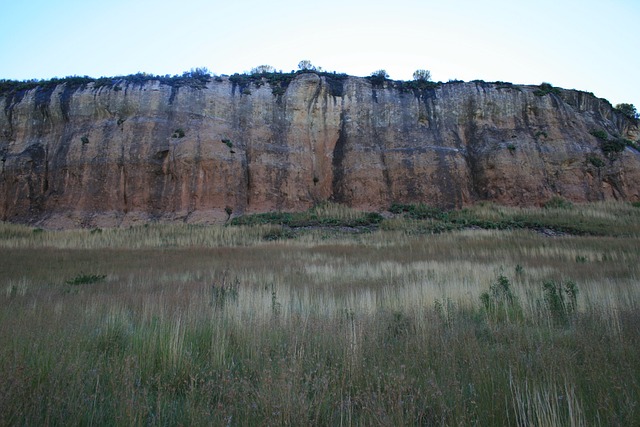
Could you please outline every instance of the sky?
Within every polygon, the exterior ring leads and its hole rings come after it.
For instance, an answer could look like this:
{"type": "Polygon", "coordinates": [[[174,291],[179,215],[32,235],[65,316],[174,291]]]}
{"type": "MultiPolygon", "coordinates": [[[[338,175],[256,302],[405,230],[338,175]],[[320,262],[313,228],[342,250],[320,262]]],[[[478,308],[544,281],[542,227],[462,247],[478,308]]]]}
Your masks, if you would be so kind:
{"type": "Polygon", "coordinates": [[[351,1],[347,0],[304,1],[280,0],[259,1],[153,0],[0,0],[0,79],[45,79],[72,75],[113,76],[144,72],[161,75],[178,74],[196,67],[205,67],[217,74],[243,73],[258,65],[269,65],[286,72],[297,69],[298,61],[307,60],[324,69],[365,77],[380,69],[385,69],[392,79],[409,80],[416,69],[430,69],[434,81],[463,80],[503,81],[521,84],[537,84],[547,82],[559,87],[588,91],[615,104],[631,103],[640,108],[640,59],[637,28],[640,21],[640,0],[440,0],[351,1]]]}

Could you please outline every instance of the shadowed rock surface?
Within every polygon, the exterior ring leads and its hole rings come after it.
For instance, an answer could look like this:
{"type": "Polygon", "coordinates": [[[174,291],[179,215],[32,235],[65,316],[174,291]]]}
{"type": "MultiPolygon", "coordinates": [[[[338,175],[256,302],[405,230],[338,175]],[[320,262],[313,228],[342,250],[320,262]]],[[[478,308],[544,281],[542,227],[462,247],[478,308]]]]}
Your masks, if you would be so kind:
{"type": "Polygon", "coordinates": [[[557,195],[576,202],[612,199],[640,201],[640,153],[637,149],[638,122],[616,111],[608,102],[585,92],[555,89],[545,94],[538,87],[482,82],[431,84],[419,89],[405,83],[327,74],[300,73],[280,79],[221,77],[191,85],[176,85],[161,79],[138,82],[115,78],[104,86],[93,82],[77,86],[65,83],[0,94],[0,120],[0,220],[36,224],[47,227],[120,226],[155,220],[195,222],[220,222],[238,214],[283,210],[304,210],[326,199],[368,210],[385,210],[393,203],[424,203],[445,208],[459,207],[483,200],[512,205],[539,205],[557,195]]]}

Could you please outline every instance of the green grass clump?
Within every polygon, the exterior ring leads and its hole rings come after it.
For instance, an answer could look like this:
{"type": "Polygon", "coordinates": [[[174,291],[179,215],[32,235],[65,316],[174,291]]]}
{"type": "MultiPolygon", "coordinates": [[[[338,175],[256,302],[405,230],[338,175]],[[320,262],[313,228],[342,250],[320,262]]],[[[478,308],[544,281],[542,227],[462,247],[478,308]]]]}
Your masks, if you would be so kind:
{"type": "Polygon", "coordinates": [[[499,275],[496,281],[491,284],[488,292],[483,292],[480,296],[481,303],[488,317],[494,322],[507,321],[516,321],[522,318],[522,311],[517,299],[513,292],[511,283],[507,277],[503,275],[499,275]]]}
{"type": "Polygon", "coordinates": [[[431,219],[438,219],[445,220],[448,216],[446,212],[439,208],[420,203],[421,204],[405,204],[395,203],[388,209],[391,213],[403,215],[405,217],[418,220],[431,219]]]}
{"type": "Polygon", "coordinates": [[[319,204],[319,205],[304,212],[276,212],[247,215],[234,218],[230,221],[230,225],[242,225],[275,224],[296,228],[307,227],[329,226],[334,227],[375,227],[384,219],[379,213],[358,211],[344,206],[329,203],[319,204]]]}
{"type": "Polygon", "coordinates": [[[103,281],[106,277],[106,275],[92,274],[80,274],[73,278],[66,281],[67,284],[72,285],[81,285],[94,284],[103,281]]]}
{"type": "Polygon", "coordinates": [[[554,196],[546,202],[543,205],[545,209],[571,209],[573,208],[573,204],[569,201],[561,197],[554,196]]]}
{"type": "Polygon", "coordinates": [[[558,323],[564,324],[568,322],[571,317],[573,317],[577,309],[577,298],[578,292],[577,285],[572,281],[567,281],[563,283],[551,281],[547,281],[543,283],[544,296],[544,300],[547,308],[553,319],[558,323]]]}

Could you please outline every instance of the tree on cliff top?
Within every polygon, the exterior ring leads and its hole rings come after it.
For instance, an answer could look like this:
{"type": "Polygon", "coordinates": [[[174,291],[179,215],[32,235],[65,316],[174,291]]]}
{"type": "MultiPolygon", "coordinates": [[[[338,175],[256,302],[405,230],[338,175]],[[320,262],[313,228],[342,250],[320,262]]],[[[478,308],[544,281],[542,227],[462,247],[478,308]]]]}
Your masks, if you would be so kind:
{"type": "Polygon", "coordinates": [[[262,74],[275,73],[276,70],[274,66],[268,65],[260,65],[251,69],[250,74],[254,75],[255,74],[262,74]]]}
{"type": "Polygon", "coordinates": [[[385,80],[389,78],[389,76],[385,69],[381,69],[372,73],[370,77],[369,78],[371,82],[374,86],[381,86],[384,84],[385,80]]]}
{"type": "Polygon", "coordinates": [[[417,69],[413,74],[413,79],[419,81],[430,81],[431,79],[431,73],[429,70],[421,69],[417,69]]]}
{"type": "Polygon", "coordinates": [[[304,71],[315,71],[318,69],[308,60],[301,60],[298,64],[298,66],[299,70],[304,71]]]}
{"type": "Polygon", "coordinates": [[[620,103],[615,106],[616,111],[617,110],[628,117],[633,119],[637,119],[640,117],[637,111],[635,106],[633,104],[625,103],[620,103]]]}
{"type": "Polygon", "coordinates": [[[381,69],[376,71],[371,74],[371,77],[384,80],[389,78],[389,76],[385,69],[381,69]]]}

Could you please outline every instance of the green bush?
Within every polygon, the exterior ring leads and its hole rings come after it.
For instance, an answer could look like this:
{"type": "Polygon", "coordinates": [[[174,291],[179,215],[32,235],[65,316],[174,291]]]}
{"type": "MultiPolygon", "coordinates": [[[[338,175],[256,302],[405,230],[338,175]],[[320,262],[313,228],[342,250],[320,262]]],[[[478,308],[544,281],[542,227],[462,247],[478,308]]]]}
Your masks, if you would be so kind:
{"type": "Polygon", "coordinates": [[[547,132],[543,131],[540,131],[536,132],[535,135],[534,135],[536,139],[541,138],[541,137],[546,139],[548,136],[547,132]]]}
{"type": "Polygon", "coordinates": [[[383,68],[372,73],[370,77],[368,77],[368,78],[374,86],[382,86],[384,83],[389,77],[388,73],[383,68]]]}
{"type": "Polygon", "coordinates": [[[627,146],[636,150],[636,151],[640,151],[640,144],[639,146],[640,141],[634,141],[636,142],[626,139],[622,138],[621,141],[625,143],[626,145],[627,146]]]}
{"type": "Polygon", "coordinates": [[[596,129],[598,130],[593,130],[589,133],[593,136],[603,141],[608,141],[609,138],[607,132],[601,129],[596,129]]]}
{"type": "Polygon", "coordinates": [[[106,275],[90,274],[81,274],[71,279],[66,281],[65,283],[71,285],[79,285],[94,284],[103,281],[106,277],[106,275]]]}
{"type": "Polygon", "coordinates": [[[601,148],[605,155],[610,156],[621,152],[625,149],[627,145],[624,139],[612,139],[611,140],[605,141],[601,143],[601,148]]]}
{"type": "Polygon", "coordinates": [[[503,275],[499,275],[496,281],[490,285],[489,291],[481,294],[480,299],[483,307],[490,320],[498,322],[521,320],[523,315],[522,310],[518,301],[511,289],[511,284],[508,278],[503,275]]]}
{"type": "Polygon", "coordinates": [[[605,162],[602,158],[596,155],[588,155],[587,157],[587,161],[594,166],[598,168],[604,167],[606,163],[605,162]]]}
{"type": "Polygon", "coordinates": [[[620,103],[615,106],[615,109],[619,112],[631,119],[633,119],[637,120],[640,116],[639,116],[635,106],[633,104],[625,103],[620,103]]]}
{"type": "Polygon", "coordinates": [[[394,87],[401,92],[412,90],[416,90],[420,91],[438,88],[441,84],[441,83],[429,81],[430,80],[414,80],[412,81],[400,81],[394,82],[394,87]]]}
{"type": "MultiPolygon", "coordinates": [[[[247,225],[272,224],[295,228],[320,226],[335,227],[377,227],[384,219],[378,212],[367,212],[353,211],[348,208],[324,203],[312,208],[304,212],[273,212],[240,216],[232,219],[229,225],[247,225]],[[332,205],[336,210],[331,210],[332,205]]],[[[286,229],[285,230],[269,231],[273,234],[272,238],[291,237],[292,230],[286,229]]]]}
{"type": "Polygon", "coordinates": [[[554,87],[549,83],[542,83],[536,91],[534,91],[534,95],[539,96],[544,96],[548,94],[551,94],[560,95],[561,93],[560,89],[554,87]]]}
{"type": "Polygon", "coordinates": [[[429,219],[446,219],[447,215],[442,209],[424,204],[421,203],[416,205],[410,204],[405,204],[395,203],[388,209],[391,213],[403,215],[405,217],[418,220],[429,219]]]}
{"type": "Polygon", "coordinates": [[[623,151],[628,145],[635,148],[632,142],[623,138],[610,139],[606,131],[599,129],[597,130],[592,130],[590,134],[599,139],[601,148],[604,154],[610,157],[614,155],[623,151]]]}
{"type": "Polygon", "coordinates": [[[271,224],[281,224],[285,225],[290,223],[292,221],[293,215],[287,212],[269,212],[265,213],[238,216],[230,221],[230,225],[248,225],[271,224]]]}
{"type": "Polygon", "coordinates": [[[267,231],[263,234],[262,239],[266,241],[272,241],[292,239],[296,237],[295,231],[285,226],[267,231]]]}
{"type": "Polygon", "coordinates": [[[569,209],[573,208],[573,204],[569,201],[561,197],[555,196],[554,196],[544,204],[544,208],[549,209],[569,209]]]}
{"type": "Polygon", "coordinates": [[[577,285],[572,281],[560,282],[548,281],[543,283],[544,301],[547,309],[550,313],[553,320],[558,324],[566,324],[572,317],[576,311],[577,307],[577,296],[578,292],[577,285]]]}

